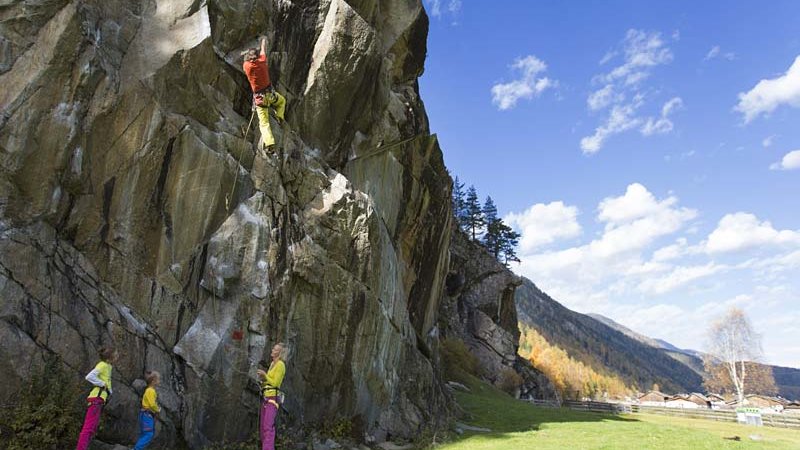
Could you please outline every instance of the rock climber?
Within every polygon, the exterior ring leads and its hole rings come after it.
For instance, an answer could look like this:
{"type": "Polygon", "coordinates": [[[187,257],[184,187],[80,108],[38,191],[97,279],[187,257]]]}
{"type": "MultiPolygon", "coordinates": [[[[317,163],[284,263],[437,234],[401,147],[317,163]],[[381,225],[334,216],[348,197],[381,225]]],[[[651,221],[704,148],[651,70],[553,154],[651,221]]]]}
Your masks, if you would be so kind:
{"type": "Polygon", "coordinates": [[[147,383],[147,387],[142,398],[139,416],[140,436],[135,445],[134,450],[143,450],[150,444],[155,434],[155,421],[156,417],[160,412],[160,408],[157,401],[157,393],[155,388],[160,384],[160,373],[156,371],[147,371],[145,374],[145,380],[147,383]]]}
{"type": "Polygon", "coordinates": [[[259,126],[264,144],[264,148],[269,152],[273,150],[275,143],[269,120],[269,108],[273,107],[278,120],[283,124],[286,103],[286,99],[274,89],[270,80],[266,54],[266,38],[262,36],[260,44],[260,54],[257,48],[251,48],[243,53],[244,60],[243,69],[249,81],[253,94],[253,103],[259,119],[259,126]]]}
{"type": "MultiPolygon", "coordinates": [[[[289,350],[285,343],[278,343],[272,349],[270,355],[272,360],[267,370],[259,369],[257,371],[262,391],[262,403],[260,411],[260,435],[262,446],[262,450],[274,450],[275,446],[275,420],[283,398],[280,388],[286,371],[286,367],[285,362],[288,357],[289,350]]],[[[266,363],[262,362],[262,367],[266,367],[266,363]]]]}
{"type": "Polygon", "coordinates": [[[114,348],[105,346],[98,349],[98,355],[100,360],[95,367],[85,378],[89,382],[95,386],[90,392],[87,399],[87,411],[81,432],[77,443],[76,450],[86,450],[89,446],[97,430],[103,408],[109,397],[112,392],[112,383],[111,379],[112,371],[112,365],[118,357],[118,353],[114,348]]]}

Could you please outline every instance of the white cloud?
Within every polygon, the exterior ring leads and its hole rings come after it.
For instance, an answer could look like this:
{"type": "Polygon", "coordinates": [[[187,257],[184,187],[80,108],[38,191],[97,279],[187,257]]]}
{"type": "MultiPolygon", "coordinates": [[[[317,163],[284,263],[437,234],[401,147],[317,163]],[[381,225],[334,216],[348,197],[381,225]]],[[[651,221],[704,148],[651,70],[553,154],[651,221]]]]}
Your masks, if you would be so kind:
{"type": "Polygon", "coordinates": [[[743,114],[745,123],[748,123],[760,115],[768,115],[781,105],[800,107],[800,56],[798,56],[788,70],[781,76],[770,79],[762,79],[748,92],[739,94],[739,102],[734,109],[743,114]]]}
{"type": "Polygon", "coordinates": [[[789,170],[800,169],[800,149],[789,152],[784,155],[781,161],[773,164],[770,167],[771,170],[789,170]]]}
{"type": "MultiPolygon", "coordinates": [[[[586,297],[578,297],[594,291],[593,299],[606,298],[615,291],[625,290],[625,285],[609,286],[616,279],[623,279],[627,276],[639,276],[666,271],[670,267],[657,262],[647,263],[641,254],[659,238],[676,232],[696,216],[696,211],[678,206],[676,197],[658,199],[639,183],[629,185],[624,195],[603,199],[598,206],[597,220],[604,225],[603,234],[586,244],[565,249],[540,252],[521,249],[520,254],[521,263],[516,270],[522,274],[543,283],[549,289],[556,289],[567,301],[586,302],[586,297]]],[[[522,241],[527,240],[529,233],[536,233],[536,227],[518,228],[522,233],[522,241]]]]}
{"type": "Polygon", "coordinates": [[[656,119],[649,117],[640,131],[644,136],[649,136],[655,134],[664,134],[670,132],[674,128],[674,124],[668,117],[676,110],[682,108],[683,102],[680,97],[674,97],[665,103],[662,107],[661,116],[656,119]]]}
{"type": "Polygon", "coordinates": [[[429,11],[432,16],[438,18],[442,16],[442,11],[443,5],[450,14],[454,15],[460,11],[462,6],[462,0],[449,0],[445,6],[444,3],[445,0],[425,0],[425,4],[429,5],[429,11]]]}
{"type": "Polygon", "coordinates": [[[636,110],[640,107],[642,102],[640,101],[622,105],[614,105],[605,123],[595,129],[594,135],[582,138],[580,143],[581,149],[584,154],[590,154],[598,152],[609,137],[639,126],[643,122],[641,118],[636,117],[636,110]]]}
{"type": "Polygon", "coordinates": [[[684,236],[680,238],[676,239],[675,243],[663,247],[655,251],[652,256],[652,262],[666,262],[675,260],[690,254],[696,253],[696,247],[692,246],[689,246],[688,241],[684,236]]]}
{"type": "Polygon", "coordinates": [[[516,229],[521,230],[520,251],[524,253],[529,253],[544,245],[552,243],[558,240],[572,238],[580,235],[582,231],[581,227],[577,221],[578,208],[573,206],[566,206],[561,200],[547,204],[537,203],[521,213],[511,213],[504,218],[505,222],[516,229]]]}
{"type": "Polygon", "coordinates": [[[778,136],[774,135],[770,135],[762,140],[762,145],[765,149],[773,145],[774,139],[778,136]]]}
{"type": "Polygon", "coordinates": [[[599,206],[598,220],[605,223],[604,233],[601,238],[588,244],[592,253],[601,257],[607,257],[626,252],[640,252],[654,242],[656,238],[671,234],[681,229],[683,225],[697,216],[697,211],[676,206],[678,199],[672,196],[659,201],[641,184],[635,183],[628,186],[624,196],[604,199],[599,206]]]}
{"type": "MultiPolygon", "coordinates": [[[[595,128],[594,134],[581,138],[580,147],[584,154],[591,154],[599,151],[609,137],[638,127],[644,136],[672,131],[673,125],[668,116],[683,103],[677,96],[665,103],[660,117],[644,119],[638,116],[638,111],[644,104],[645,97],[641,90],[641,85],[651,74],[654,68],[672,61],[673,55],[659,33],[636,30],[628,30],[622,44],[623,62],[608,72],[594,77],[592,82],[603,86],[590,93],[587,99],[587,106],[590,111],[609,109],[608,116],[603,123],[595,128]]],[[[616,57],[617,52],[608,52],[601,61],[601,65],[616,57]]]]}
{"type": "Polygon", "coordinates": [[[744,268],[754,268],[771,274],[775,274],[787,271],[800,269],[800,250],[796,250],[791,252],[777,255],[762,259],[751,260],[744,264],[744,268]]]}
{"type": "Polygon", "coordinates": [[[520,72],[519,78],[508,83],[496,84],[491,89],[493,103],[501,110],[506,110],[515,107],[517,103],[520,99],[530,99],[539,96],[543,91],[557,86],[557,81],[551,79],[546,77],[537,77],[546,70],[548,66],[534,55],[529,55],[523,58],[518,58],[511,67],[513,70],[520,72]]]}
{"type": "Polygon", "coordinates": [[[708,61],[719,57],[731,61],[735,60],[736,56],[734,52],[728,52],[722,53],[719,45],[715,45],[710,49],[706,55],[703,60],[708,61]]]}
{"type": "Polygon", "coordinates": [[[721,50],[719,46],[715,44],[709,51],[706,55],[704,59],[705,60],[709,60],[714,58],[718,56],[721,50]]]}
{"type": "Polygon", "coordinates": [[[450,0],[448,4],[448,11],[449,11],[454,14],[460,11],[462,6],[462,2],[459,0],[450,0]]]}
{"type": "Polygon", "coordinates": [[[614,87],[611,83],[602,88],[591,93],[587,99],[587,106],[593,111],[604,109],[615,99],[614,92],[614,87]]]}
{"type": "Polygon", "coordinates": [[[671,51],[662,40],[659,33],[653,32],[649,33],[639,30],[628,30],[623,44],[625,59],[624,63],[600,78],[608,82],[612,82],[623,79],[625,84],[636,84],[649,76],[651,68],[671,62],[673,58],[671,51]]]}
{"type": "Polygon", "coordinates": [[[598,220],[614,225],[623,224],[644,217],[656,214],[661,211],[667,210],[677,202],[677,198],[671,197],[659,202],[652,193],[648,191],[646,187],[638,183],[634,183],[628,186],[624,195],[617,197],[608,197],[602,200],[598,206],[598,220]]]}
{"type": "Polygon", "coordinates": [[[425,3],[429,5],[431,15],[434,17],[440,17],[441,15],[441,0],[426,0],[426,2],[425,3]]]}
{"type": "Polygon", "coordinates": [[[708,277],[726,269],[724,266],[710,262],[704,265],[688,266],[680,266],[676,267],[669,273],[660,277],[651,277],[644,280],[637,286],[638,290],[646,294],[655,295],[661,295],[667,293],[703,278],[708,277]]]}
{"type": "Polygon", "coordinates": [[[791,244],[800,244],[800,231],[786,230],[776,230],[769,221],[760,221],[755,215],[742,212],[727,214],[720,220],[715,230],[710,233],[705,244],[706,251],[711,254],[733,252],[764,246],[781,246],[791,244]]]}
{"type": "Polygon", "coordinates": [[[615,57],[617,56],[618,52],[614,51],[609,51],[604,54],[604,55],[599,62],[599,65],[603,65],[607,63],[615,57]]]}

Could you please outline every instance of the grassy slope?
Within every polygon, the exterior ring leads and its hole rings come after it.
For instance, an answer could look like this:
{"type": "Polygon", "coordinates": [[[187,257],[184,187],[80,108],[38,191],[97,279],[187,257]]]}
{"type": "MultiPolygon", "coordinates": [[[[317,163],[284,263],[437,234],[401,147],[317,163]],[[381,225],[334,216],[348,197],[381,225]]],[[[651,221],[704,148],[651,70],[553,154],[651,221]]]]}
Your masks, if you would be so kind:
{"type": "Polygon", "coordinates": [[[473,392],[456,394],[458,401],[471,418],[467,423],[492,429],[492,433],[484,434],[467,432],[455,442],[437,446],[439,450],[520,449],[733,449],[800,449],[800,431],[769,428],[757,428],[728,423],[660,416],[638,415],[617,416],[594,413],[585,413],[563,409],[539,408],[514,399],[490,386],[473,379],[465,380],[473,392]],[[759,434],[762,440],[758,442],[751,441],[748,435],[759,434]],[[734,436],[741,436],[741,442],[723,439],[734,436]]]}

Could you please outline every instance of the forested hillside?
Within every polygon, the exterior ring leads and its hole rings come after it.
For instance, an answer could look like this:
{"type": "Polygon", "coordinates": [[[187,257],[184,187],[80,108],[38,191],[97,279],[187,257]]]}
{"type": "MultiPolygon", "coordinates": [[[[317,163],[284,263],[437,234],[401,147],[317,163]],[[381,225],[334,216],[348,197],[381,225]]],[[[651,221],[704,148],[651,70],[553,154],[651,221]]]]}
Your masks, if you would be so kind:
{"type": "Polygon", "coordinates": [[[650,389],[653,384],[658,384],[661,390],[667,393],[698,391],[702,389],[702,377],[688,366],[672,358],[663,351],[629,336],[589,316],[572,311],[563,306],[539,289],[529,280],[525,279],[522,285],[516,291],[516,301],[520,323],[535,329],[551,344],[563,349],[570,357],[585,364],[597,372],[618,376],[627,384],[642,390],[650,389]]]}

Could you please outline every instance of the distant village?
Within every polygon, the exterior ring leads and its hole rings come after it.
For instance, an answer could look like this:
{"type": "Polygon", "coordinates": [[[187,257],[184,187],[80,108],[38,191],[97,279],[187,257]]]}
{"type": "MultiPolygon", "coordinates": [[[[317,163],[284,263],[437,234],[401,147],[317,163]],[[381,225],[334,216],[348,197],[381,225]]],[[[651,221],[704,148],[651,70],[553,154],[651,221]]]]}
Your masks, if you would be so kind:
{"type": "Polygon", "coordinates": [[[790,401],[781,397],[774,397],[762,395],[746,395],[743,404],[739,403],[737,399],[726,400],[723,396],[711,393],[707,394],[696,393],[672,395],[665,394],[654,389],[637,397],[632,403],[644,406],[664,407],[669,408],[725,410],[733,410],[740,407],[759,408],[762,413],[771,414],[779,413],[800,416],[800,401],[790,401]]]}

